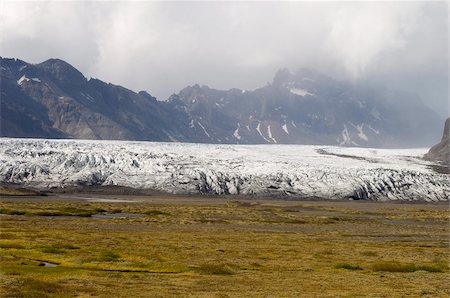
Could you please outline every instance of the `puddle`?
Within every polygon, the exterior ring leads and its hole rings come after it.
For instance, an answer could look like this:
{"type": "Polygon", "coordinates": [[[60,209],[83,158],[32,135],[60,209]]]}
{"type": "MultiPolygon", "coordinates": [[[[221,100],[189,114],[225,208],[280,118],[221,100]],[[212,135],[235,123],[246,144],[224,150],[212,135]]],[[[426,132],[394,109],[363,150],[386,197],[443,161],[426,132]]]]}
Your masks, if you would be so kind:
{"type": "Polygon", "coordinates": [[[128,203],[139,202],[137,201],[122,199],[118,199],[100,198],[76,198],[79,199],[84,200],[90,202],[95,202],[112,203],[128,203]]]}
{"type": "Polygon", "coordinates": [[[48,267],[56,267],[59,265],[55,263],[47,262],[44,261],[42,262],[37,266],[48,267]]]}
{"type": "Polygon", "coordinates": [[[131,218],[140,217],[144,216],[144,214],[126,213],[118,213],[108,214],[104,213],[106,214],[97,214],[90,216],[93,218],[98,218],[115,219],[117,218],[122,219],[131,218]]]}

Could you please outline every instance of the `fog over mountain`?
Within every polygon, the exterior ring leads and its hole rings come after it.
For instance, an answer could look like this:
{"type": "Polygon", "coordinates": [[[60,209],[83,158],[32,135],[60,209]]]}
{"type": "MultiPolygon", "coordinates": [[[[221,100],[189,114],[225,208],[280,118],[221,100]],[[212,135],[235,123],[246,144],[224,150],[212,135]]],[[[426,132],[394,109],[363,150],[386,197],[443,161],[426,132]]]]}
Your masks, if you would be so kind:
{"type": "Polygon", "coordinates": [[[419,95],[423,102],[444,117],[448,116],[448,2],[442,2],[246,2],[1,2],[0,7],[0,57],[17,57],[31,63],[40,63],[52,57],[63,59],[89,77],[97,78],[138,91],[147,90],[159,100],[164,100],[177,90],[199,83],[221,90],[235,88],[253,90],[270,82],[277,70],[284,67],[293,70],[306,67],[359,86],[405,90],[419,95]]]}
{"type": "Polygon", "coordinates": [[[197,84],[183,88],[180,92],[172,95],[165,101],[158,101],[146,91],[134,92],[124,87],[99,80],[85,78],[81,72],[63,60],[50,59],[38,64],[31,64],[21,60],[0,57],[1,100],[0,105],[0,136],[22,137],[165,141],[241,144],[311,144],[374,147],[405,147],[428,146],[436,140],[440,130],[440,116],[424,105],[416,95],[408,92],[391,90],[387,88],[373,88],[335,79],[317,71],[303,68],[293,72],[287,69],[280,69],[275,75],[272,82],[253,91],[234,88],[227,90],[220,90],[197,84]]]}

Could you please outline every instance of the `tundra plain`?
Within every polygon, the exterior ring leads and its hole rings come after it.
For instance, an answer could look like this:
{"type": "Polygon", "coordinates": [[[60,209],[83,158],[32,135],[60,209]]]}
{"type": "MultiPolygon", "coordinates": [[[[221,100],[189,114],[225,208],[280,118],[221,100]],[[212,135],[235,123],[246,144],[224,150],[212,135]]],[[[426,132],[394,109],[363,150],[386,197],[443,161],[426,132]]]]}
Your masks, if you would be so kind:
{"type": "Polygon", "coordinates": [[[1,292],[3,297],[168,297],[401,297],[405,296],[446,297],[450,294],[449,255],[449,220],[448,203],[407,203],[356,201],[307,201],[253,200],[227,196],[221,197],[153,195],[116,195],[97,193],[48,193],[45,197],[19,191],[13,194],[4,192],[0,199],[0,246],[1,292]]]}

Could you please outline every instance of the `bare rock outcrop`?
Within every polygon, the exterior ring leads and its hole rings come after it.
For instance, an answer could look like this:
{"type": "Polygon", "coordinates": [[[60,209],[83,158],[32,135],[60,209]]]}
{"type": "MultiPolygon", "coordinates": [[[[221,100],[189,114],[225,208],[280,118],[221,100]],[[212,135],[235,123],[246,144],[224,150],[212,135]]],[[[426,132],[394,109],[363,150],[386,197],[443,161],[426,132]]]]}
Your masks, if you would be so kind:
{"type": "Polygon", "coordinates": [[[433,161],[441,162],[447,165],[450,165],[450,118],[447,118],[447,119],[444,126],[444,131],[443,136],[440,142],[432,147],[429,151],[425,156],[425,159],[433,161]]]}

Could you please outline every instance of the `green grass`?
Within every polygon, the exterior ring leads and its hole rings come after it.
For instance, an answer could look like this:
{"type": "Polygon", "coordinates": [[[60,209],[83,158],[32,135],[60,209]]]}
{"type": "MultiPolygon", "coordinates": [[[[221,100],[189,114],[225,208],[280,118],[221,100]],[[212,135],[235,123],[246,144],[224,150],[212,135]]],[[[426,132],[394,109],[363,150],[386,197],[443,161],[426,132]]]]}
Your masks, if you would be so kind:
{"type": "Polygon", "coordinates": [[[64,288],[64,287],[60,285],[56,282],[45,281],[31,278],[26,278],[21,281],[21,286],[18,291],[11,293],[11,297],[51,297],[55,295],[61,296],[67,293],[64,288]]]}
{"type": "Polygon", "coordinates": [[[384,262],[379,262],[372,265],[372,269],[375,271],[396,272],[413,272],[417,271],[438,272],[443,272],[444,270],[443,266],[434,264],[430,265],[417,265],[412,263],[408,263],[392,262],[382,261],[384,262]]]}
{"type": "Polygon", "coordinates": [[[0,248],[3,249],[24,249],[25,247],[21,244],[13,242],[8,242],[10,241],[6,242],[0,243],[0,248]]]}
{"type": "Polygon", "coordinates": [[[339,263],[335,265],[334,268],[339,269],[343,269],[355,271],[358,270],[363,270],[363,268],[357,265],[355,265],[347,263],[339,263]]]}
{"type": "Polygon", "coordinates": [[[27,212],[18,210],[13,210],[2,208],[0,208],[0,214],[13,215],[23,215],[27,214],[27,212]]]}
{"type": "Polygon", "coordinates": [[[34,196],[43,195],[38,192],[33,190],[23,188],[5,187],[0,187],[0,196],[34,196]]]}
{"type": "Polygon", "coordinates": [[[149,215],[149,216],[164,215],[170,215],[170,213],[168,212],[166,212],[158,210],[150,210],[142,212],[142,214],[149,215]]]}
{"type": "Polygon", "coordinates": [[[71,207],[65,207],[58,210],[51,210],[35,211],[27,214],[27,215],[44,216],[71,216],[86,217],[90,217],[93,215],[103,212],[105,212],[105,210],[100,208],[96,208],[91,210],[71,207]]]}
{"type": "Polygon", "coordinates": [[[372,251],[365,251],[361,252],[361,255],[366,256],[374,257],[377,256],[377,253],[372,251]]]}
{"type": "Polygon", "coordinates": [[[208,264],[203,264],[198,267],[197,271],[204,274],[219,275],[230,275],[235,274],[235,272],[229,265],[225,264],[218,264],[206,263],[208,264]]]}
{"type": "Polygon", "coordinates": [[[120,259],[120,255],[111,251],[104,251],[100,253],[100,260],[103,261],[111,262],[118,261],[120,259]]]}

